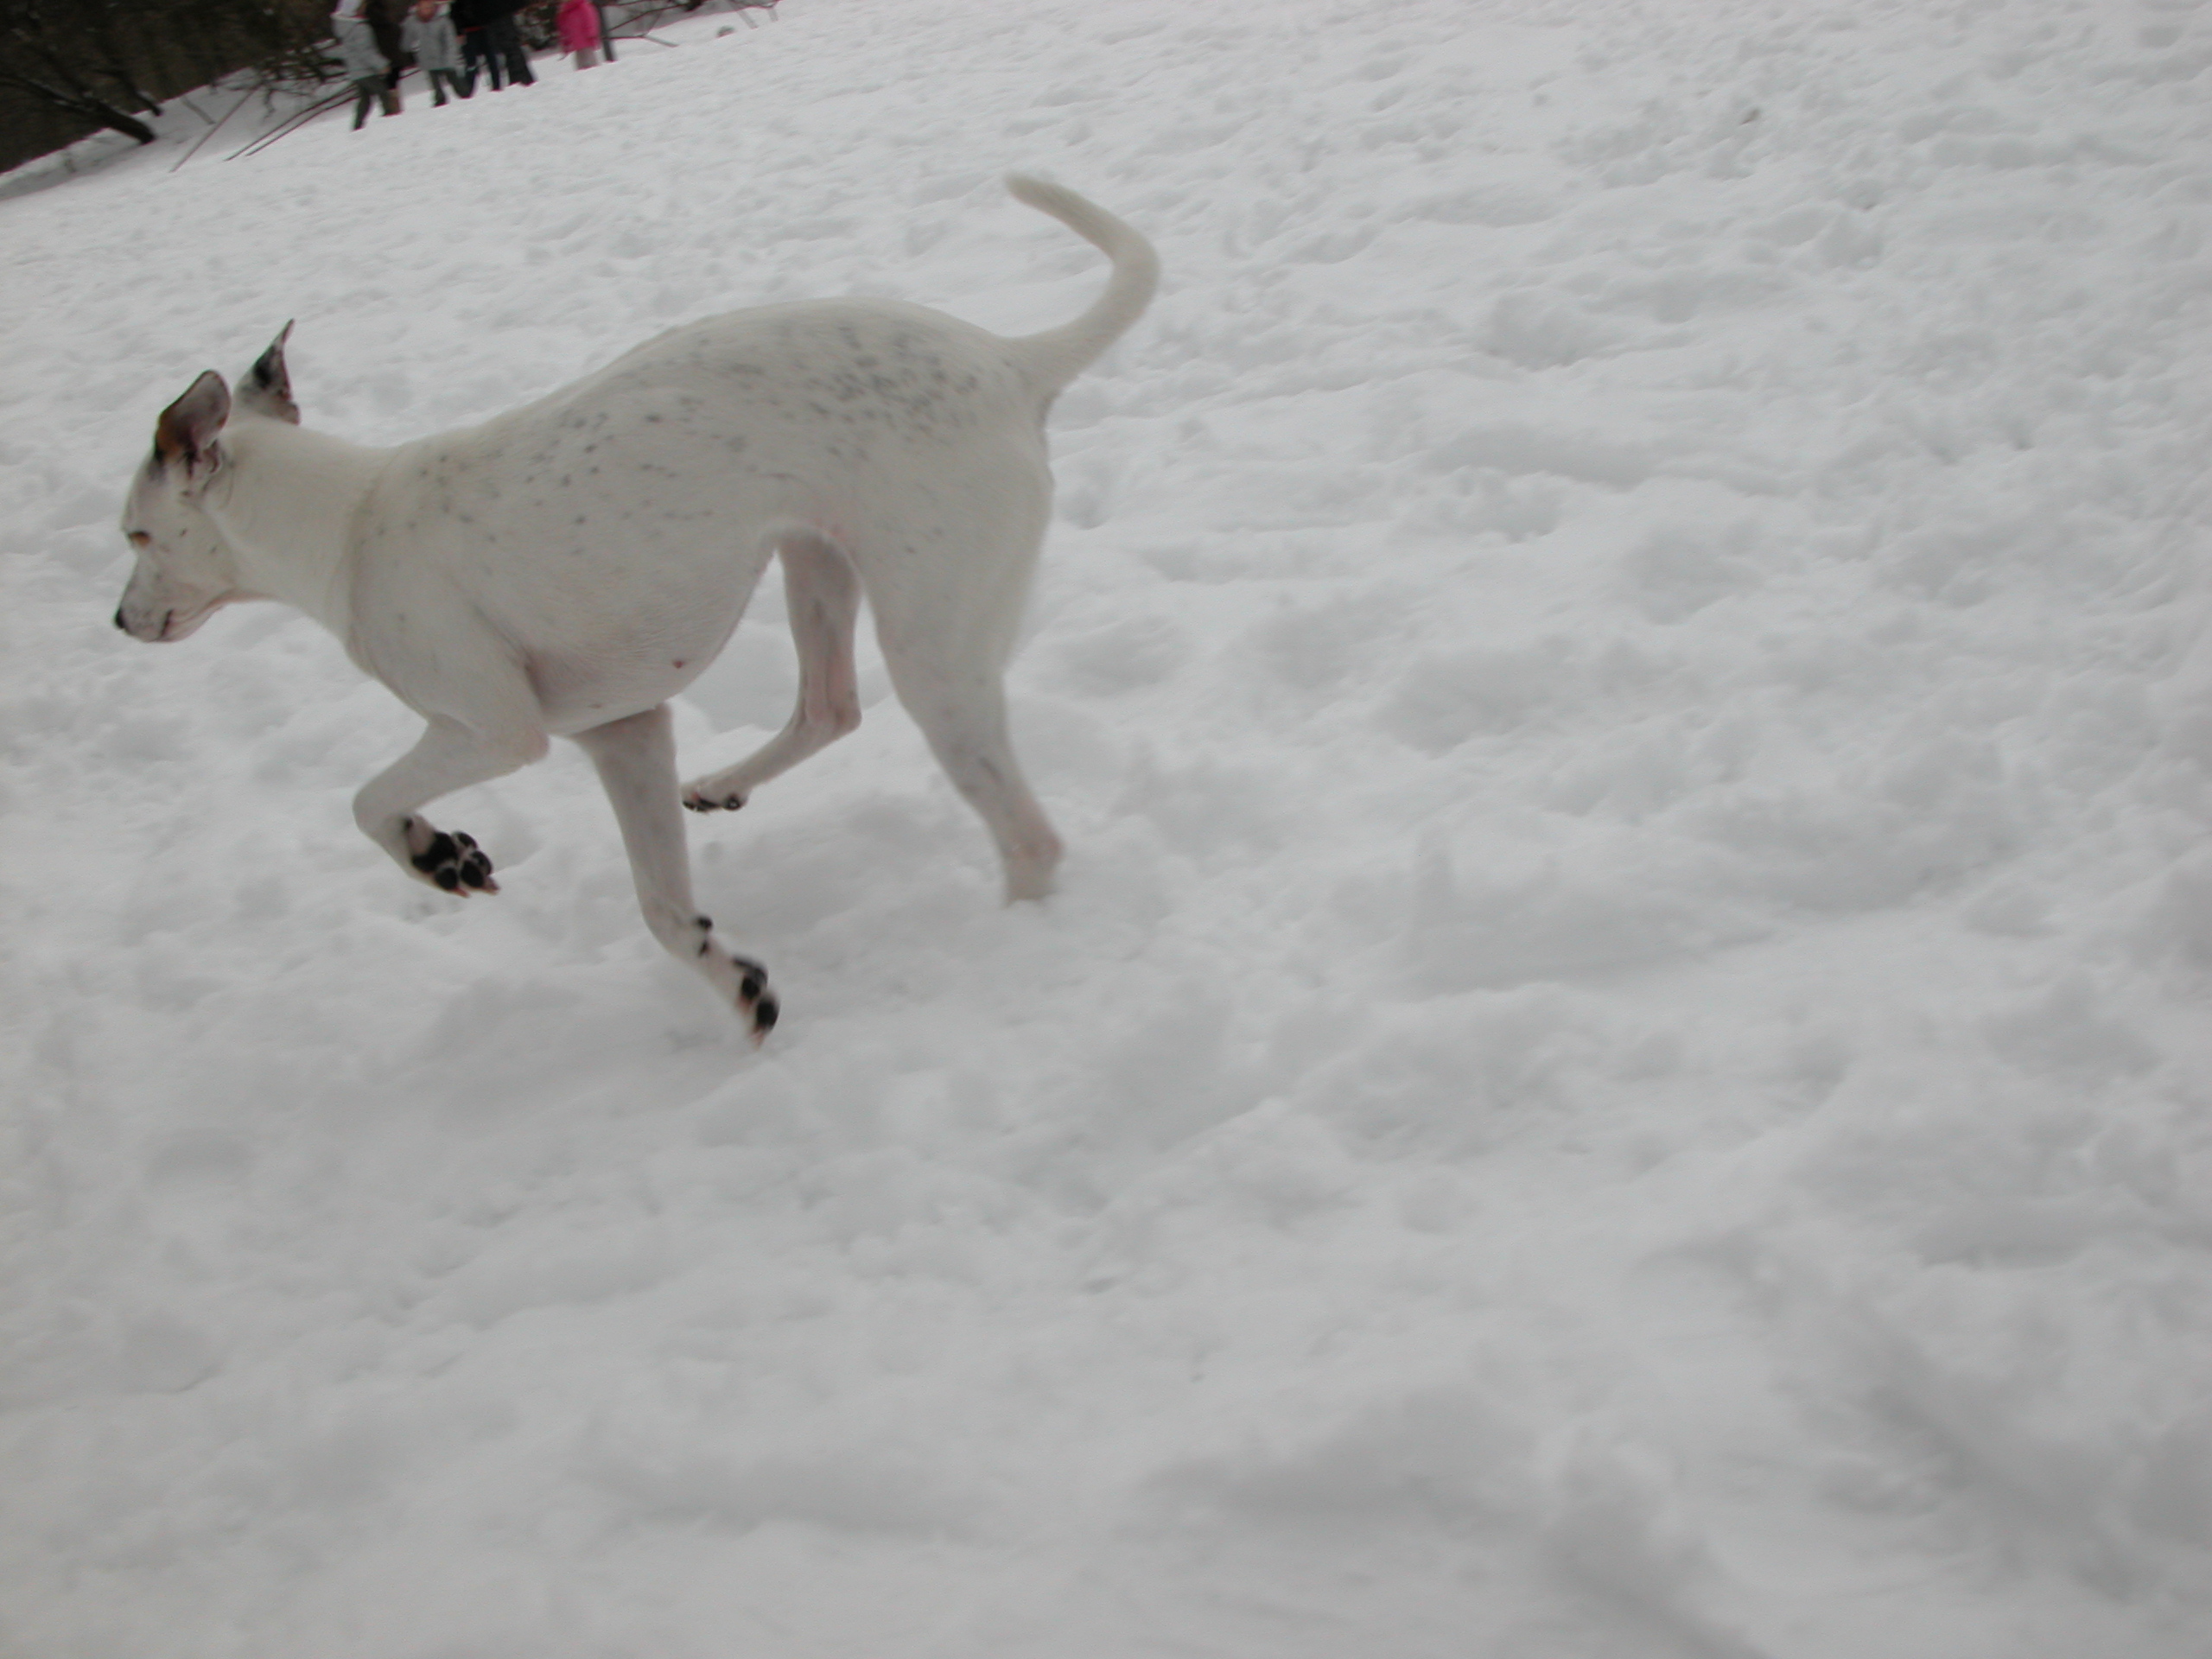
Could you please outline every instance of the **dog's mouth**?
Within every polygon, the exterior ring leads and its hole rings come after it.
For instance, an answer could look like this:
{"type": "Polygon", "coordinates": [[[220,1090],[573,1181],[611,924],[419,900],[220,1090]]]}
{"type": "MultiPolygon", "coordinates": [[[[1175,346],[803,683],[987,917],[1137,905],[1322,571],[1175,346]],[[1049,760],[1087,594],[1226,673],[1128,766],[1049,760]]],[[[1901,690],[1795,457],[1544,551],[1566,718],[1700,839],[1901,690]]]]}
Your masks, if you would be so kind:
{"type": "Polygon", "coordinates": [[[114,620],[117,626],[137,639],[145,643],[170,643],[183,639],[197,631],[226,601],[219,599],[198,607],[171,607],[156,614],[133,620],[119,607],[114,620]]]}

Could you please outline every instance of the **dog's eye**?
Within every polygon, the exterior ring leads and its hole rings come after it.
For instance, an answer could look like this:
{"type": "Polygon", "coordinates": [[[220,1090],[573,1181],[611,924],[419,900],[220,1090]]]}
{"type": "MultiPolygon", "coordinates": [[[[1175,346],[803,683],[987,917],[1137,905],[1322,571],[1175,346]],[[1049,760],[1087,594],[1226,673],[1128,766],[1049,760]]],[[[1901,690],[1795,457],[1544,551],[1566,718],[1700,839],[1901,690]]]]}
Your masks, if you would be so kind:
{"type": "Polygon", "coordinates": [[[127,533],[127,539],[131,545],[141,549],[152,545],[152,537],[149,533],[142,531],[134,531],[127,533]]]}

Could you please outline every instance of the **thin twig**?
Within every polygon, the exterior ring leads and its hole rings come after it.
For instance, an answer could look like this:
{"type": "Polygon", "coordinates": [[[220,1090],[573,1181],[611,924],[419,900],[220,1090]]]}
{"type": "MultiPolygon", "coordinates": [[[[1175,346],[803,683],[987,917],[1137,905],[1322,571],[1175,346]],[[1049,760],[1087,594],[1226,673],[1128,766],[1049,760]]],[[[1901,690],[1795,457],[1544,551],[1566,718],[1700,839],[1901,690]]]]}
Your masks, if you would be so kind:
{"type": "Polygon", "coordinates": [[[319,115],[342,104],[353,92],[348,87],[316,102],[288,118],[276,128],[251,142],[225,159],[232,160],[257,152],[296,130],[319,115]]]}
{"type": "Polygon", "coordinates": [[[245,93],[222,117],[211,125],[169,170],[173,174],[196,155],[232,117],[235,115],[254,94],[254,89],[249,87],[245,93]]]}

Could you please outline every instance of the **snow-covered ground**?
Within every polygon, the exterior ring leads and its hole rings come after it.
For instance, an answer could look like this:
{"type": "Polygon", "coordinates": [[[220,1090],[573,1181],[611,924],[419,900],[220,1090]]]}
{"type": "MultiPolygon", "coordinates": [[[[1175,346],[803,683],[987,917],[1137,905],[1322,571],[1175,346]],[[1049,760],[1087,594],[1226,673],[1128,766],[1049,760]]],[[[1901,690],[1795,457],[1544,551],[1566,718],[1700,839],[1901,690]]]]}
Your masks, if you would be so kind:
{"type": "MultiPolygon", "coordinates": [[[[238,162],[169,143],[0,202],[0,740],[5,743],[0,1268],[0,1650],[13,1659],[2198,1659],[2212,1650],[2212,7],[2128,0],[793,0],[772,25],[698,18],[607,67],[350,131],[329,119],[238,162]],[[204,366],[241,370],[287,318],[308,422],[377,443],[477,419],[558,385],[669,324],[746,303],[848,291],[912,298],[1012,334],[1073,315],[1103,275],[1095,252],[1002,194],[1010,167],[1062,177],[1152,234],[1168,272],[1155,308],[1054,413],[1061,499],[1014,687],[1020,744],[1072,854],[1049,905],[1002,910],[994,856],[868,660],[862,730],[693,838],[702,902],[775,970],[785,1021],[760,1052],[643,931],[607,810],[574,752],[450,804],[499,861],[503,893],[463,905],[404,882],[351,823],[350,791],[412,741],[413,719],[305,620],[248,607],[173,649],[137,646],[108,625],[128,564],[113,519],[156,412],[204,366]]],[[[781,722],[794,671],[773,584],[679,717],[687,771],[738,756],[781,722]]]]}

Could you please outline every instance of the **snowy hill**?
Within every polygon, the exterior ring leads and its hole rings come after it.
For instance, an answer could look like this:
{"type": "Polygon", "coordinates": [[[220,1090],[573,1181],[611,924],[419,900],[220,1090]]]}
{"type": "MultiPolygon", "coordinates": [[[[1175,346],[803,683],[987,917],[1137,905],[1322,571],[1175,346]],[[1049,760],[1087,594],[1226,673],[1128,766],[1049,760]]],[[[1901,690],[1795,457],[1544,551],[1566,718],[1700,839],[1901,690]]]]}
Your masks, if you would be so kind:
{"type": "MultiPolygon", "coordinates": [[[[1,734],[0,1652],[29,1659],[718,1657],[2203,1659],[2212,1623],[2212,668],[2204,571],[2212,516],[2212,16],[2187,0],[1857,3],[792,0],[772,26],[688,22],[613,66],[350,130],[332,118],[236,162],[172,144],[0,202],[1,734]],[[352,825],[350,793],[413,740],[413,718],[304,619],[242,607],[174,648],[137,646],[108,624],[129,563],[114,516],[157,411],[206,366],[240,372],[286,320],[308,423],[370,443],[474,421],[562,384],[667,326],[738,305],[844,292],[901,296],[1012,334],[1073,315],[1103,277],[1096,254],[1003,194],[1010,168],[1057,175],[1146,230],[1167,270],[1154,310],[1054,411],[1060,500],[1012,690],[1020,747],[1071,853],[1049,905],[1001,909],[994,855],[866,657],[861,730],[692,838],[702,902],[776,973],[785,1024],[760,1052],[643,931],[608,810],[574,751],[450,804],[499,861],[503,893],[464,905],[404,882],[352,825]]],[[[678,715],[687,773],[743,754],[783,721],[794,673],[773,584],[678,715]]]]}

